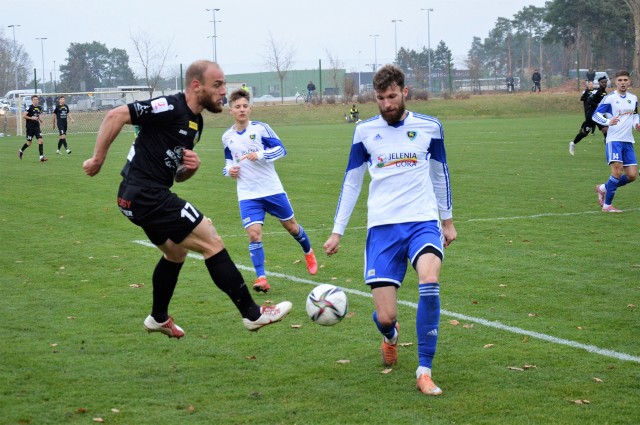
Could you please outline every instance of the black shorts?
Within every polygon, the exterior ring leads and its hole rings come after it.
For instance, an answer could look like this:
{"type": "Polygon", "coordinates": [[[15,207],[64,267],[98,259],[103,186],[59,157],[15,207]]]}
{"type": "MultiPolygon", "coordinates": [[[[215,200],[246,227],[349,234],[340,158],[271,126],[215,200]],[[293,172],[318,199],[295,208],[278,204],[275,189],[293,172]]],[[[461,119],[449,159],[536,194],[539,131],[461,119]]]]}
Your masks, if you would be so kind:
{"type": "Polygon", "coordinates": [[[589,132],[590,131],[593,135],[596,126],[600,130],[607,127],[595,122],[591,119],[586,119],[582,124],[581,128],[582,130],[585,134],[589,132]]]}
{"type": "Polygon", "coordinates": [[[36,139],[42,139],[42,133],[40,128],[32,129],[27,128],[26,131],[26,139],[29,143],[30,142],[35,138],[36,139]]]}
{"type": "Polygon", "coordinates": [[[204,215],[190,203],[180,198],[169,190],[164,188],[152,188],[126,184],[122,182],[119,188],[117,201],[120,211],[135,224],[141,227],[154,245],[162,245],[169,239],[177,244],[183,241],[203,219],[204,215]]]}
{"type": "Polygon", "coordinates": [[[61,136],[66,134],[67,130],[67,122],[65,121],[61,122],[58,122],[57,125],[59,132],[59,133],[61,136]]]}

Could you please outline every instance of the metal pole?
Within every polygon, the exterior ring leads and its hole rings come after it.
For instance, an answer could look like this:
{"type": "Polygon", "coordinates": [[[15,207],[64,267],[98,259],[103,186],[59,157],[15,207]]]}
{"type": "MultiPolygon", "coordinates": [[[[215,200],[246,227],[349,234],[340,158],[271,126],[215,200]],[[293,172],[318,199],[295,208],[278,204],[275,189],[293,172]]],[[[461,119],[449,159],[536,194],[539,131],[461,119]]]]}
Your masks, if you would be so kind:
{"type": "Polygon", "coordinates": [[[216,12],[222,10],[218,8],[214,8],[212,9],[206,9],[206,11],[210,11],[212,12],[213,22],[213,37],[212,41],[213,51],[213,61],[217,63],[217,32],[216,23],[222,21],[216,21],[216,12]]]}
{"type": "Polygon", "coordinates": [[[358,94],[360,94],[361,80],[360,60],[360,58],[361,50],[359,50],[358,55],[358,94]]]}
{"type": "Polygon", "coordinates": [[[215,49],[214,40],[214,36],[207,36],[208,39],[209,37],[212,41],[212,59],[215,63],[215,49]]]}
{"type": "Polygon", "coordinates": [[[390,22],[394,23],[394,50],[395,60],[393,61],[397,63],[398,52],[397,45],[397,22],[404,22],[401,20],[395,19],[390,22]]]}
{"type": "Polygon", "coordinates": [[[56,63],[54,59],[53,64],[54,64],[53,73],[53,88],[54,94],[56,91],[56,82],[57,78],[56,73],[56,63]]]}
{"type": "Polygon", "coordinates": [[[421,8],[421,10],[426,11],[427,11],[428,27],[427,25],[428,31],[428,43],[427,47],[428,61],[428,89],[430,93],[431,91],[431,61],[430,28],[430,12],[432,12],[435,10],[432,8],[421,8]]]}
{"type": "Polygon", "coordinates": [[[21,25],[16,24],[12,24],[7,27],[12,28],[13,32],[13,49],[15,64],[14,63],[15,69],[15,89],[18,90],[18,61],[17,48],[15,34],[15,27],[20,27],[21,25]]]}
{"type": "Polygon", "coordinates": [[[46,86],[44,66],[44,40],[48,40],[47,39],[46,37],[39,37],[41,38],[36,38],[36,40],[40,40],[41,42],[42,63],[42,81],[43,91],[46,91],[46,86]]]}
{"type": "Polygon", "coordinates": [[[377,37],[379,37],[379,35],[378,34],[374,34],[369,36],[374,37],[374,58],[373,71],[375,72],[377,69],[377,37]]]}

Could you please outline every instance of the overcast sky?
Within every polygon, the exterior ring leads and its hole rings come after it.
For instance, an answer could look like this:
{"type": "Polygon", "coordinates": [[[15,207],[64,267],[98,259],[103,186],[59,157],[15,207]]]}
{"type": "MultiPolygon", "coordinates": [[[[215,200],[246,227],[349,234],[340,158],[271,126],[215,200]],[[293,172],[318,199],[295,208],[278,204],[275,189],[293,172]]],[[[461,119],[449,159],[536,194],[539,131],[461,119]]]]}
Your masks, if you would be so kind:
{"type": "MultiPolygon", "coordinates": [[[[327,51],[339,59],[348,71],[370,70],[373,63],[383,64],[394,61],[395,46],[418,50],[430,43],[431,48],[435,48],[442,39],[451,50],[458,66],[462,65],[474,36],[486,37],[499,17],[511,18],[526,5],[544,6],[545,0],[468,0],[446,1],[424,0],[372,0],[362,1],[328,0],[315,1],[273,0],[180,0],[109,0],[98,3],[88,0],[45,1],[27,4],[18,0],[2,0],[0,30],[11,41],[14,29],[17,44],[22,44],[30,56],[39,75],[42,71],[44,54],[44,70],[48,81],[54,67],[66,62],[69,43],[86,43],[97,41],[111,48],[126,49],[133,61],[134,51],[130,35],[146,32],[157,45],[172,43],[168,69],[180,63],[187,65],[197,59],[213,59],[213,13],[204,9],[216,9],[216,34],[217,59],[227,74],[267,71],[264,54],[270,32],[277,42],[295,49],[295,69],[316,69],[320,58],[324,67],[329,67],[327,51]],[[12,29],[8,25],[22,25],[12,29]]],[[[134,73],[140,70],[132,63],[134,73]]]]}

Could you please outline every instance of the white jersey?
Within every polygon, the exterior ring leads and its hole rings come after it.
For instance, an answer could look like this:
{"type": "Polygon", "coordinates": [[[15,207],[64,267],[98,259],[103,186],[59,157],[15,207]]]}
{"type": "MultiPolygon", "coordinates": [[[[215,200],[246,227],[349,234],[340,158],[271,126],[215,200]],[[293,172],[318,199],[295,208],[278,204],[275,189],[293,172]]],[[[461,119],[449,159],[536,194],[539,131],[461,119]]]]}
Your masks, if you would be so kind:
{"type": "Polygon", "coordinates": [[[638,101],[635,95],[627,91],[624,96],[620,95],[617,91],[616,90],[604,97],[595,112],[592,119],[597,123],[608,126],[606,137],[606,142],[630,142],[634,144],[633,129],[639,121],[638,114],[638,101]],[[605,113],[614,117],[619,117],[619,122],[615,125],[610,125],[610,119],[606,118],[605,113]]]}
{"type": "Polygon", "coordinates": [[[365,172],[368,169],[371,178],[368,201],[368,228],[381,225],[411,222],[419,222],[452,218],[452,205],[449,175],[444,145],[444,135],[441,123],[434,117],[408,112],[406,118],[398,124],[391,126],[379,115],[361,123],[355,129],[348,164],[335,216],[333,232],[343,235],[361,189],[365,172]]]}
{"type": "Polygon", "coordinates": [[[225,165],[222,175],[229,176],[228,169],[233,166],[240,166],[239,176],[237,180],[237,192],[239,200],[260,198],[285,192],[274,166],[273,161],[286,156],[286,151],[275,132],[266,123],[251,121],[246,129],[240,132],[231,127],[222,135],[222,142],[224,147],[225,165]],[[257,152],[259,160],[255,161],[247,160],[246,155],[257,152]]]}

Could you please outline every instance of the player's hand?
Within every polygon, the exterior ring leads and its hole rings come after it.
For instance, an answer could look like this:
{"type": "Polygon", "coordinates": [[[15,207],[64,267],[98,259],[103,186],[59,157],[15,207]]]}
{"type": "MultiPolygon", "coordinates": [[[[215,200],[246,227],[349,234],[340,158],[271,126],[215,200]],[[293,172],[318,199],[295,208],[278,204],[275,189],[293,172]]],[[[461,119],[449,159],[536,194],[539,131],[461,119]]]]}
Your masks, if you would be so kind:
{"type": "Polygon", "coordinates": [[[442,228],[444,239],[444,247],[447,248],[457,237],[457,232],[455,228],[451,219],[447,220],[443,220],[441,224],[442,224],[442,228]]]}
{"type": "Polygon", "coordinates": [[[98,161],[93,157],[89,159],[88,159],[83,162],[83,168],[86,174],[91,177],[96,175],[100,172],[102,164],[102,163],[98,161]]]}
{"type": "Polygon", "coordinates": [[[254,162],[258,160],[258,154],[256,152],[252,152],[246,156],[246,160],[247,159],[251,161],[254,162]]]}
{"type": "Polygon", "coordinates": [[[617,125],[617,124],[620,120],[618,116],[614,116],[616,117],[613,117],[610,121],[609,125],[614,126],[612,125],[617,125]]]}
{"type": "Polygon", "coordinates": [[[183,152],[182,165],[188,170],[194,171],[198,169],[201,163],[201,162],[198,156],[194,151],[187,149],[186,148],[183,152]]]}
{"type": "Polygon", "coordinates": [[[635,129],[638,131],[640,131],[640,123],[635,125],[635,129]]]}
{"type": "Polygon", "coordinates": [[[336,233],[332,233],[328,240],[324,243],[323,247],[325,251],[326,255],[330,256],[336,254],[339,250],[339,244],[341,236],[342,235],[340,235],[336,233]]]}
{"type": "Polygon", "coordinates": [[[240,169],[240,167],[238,166],[233,166],[229,168],[228,172],[230,177],[236,179],[239,177],[240,169]]]}

